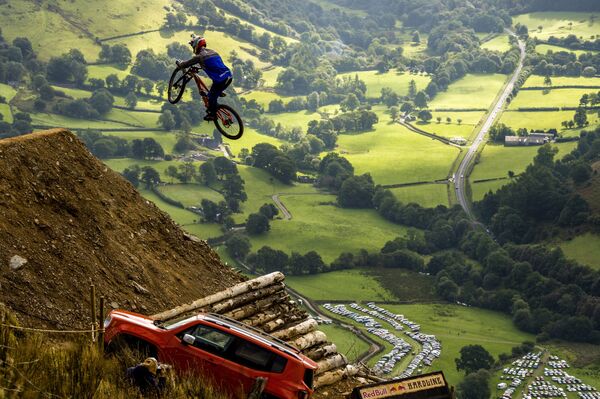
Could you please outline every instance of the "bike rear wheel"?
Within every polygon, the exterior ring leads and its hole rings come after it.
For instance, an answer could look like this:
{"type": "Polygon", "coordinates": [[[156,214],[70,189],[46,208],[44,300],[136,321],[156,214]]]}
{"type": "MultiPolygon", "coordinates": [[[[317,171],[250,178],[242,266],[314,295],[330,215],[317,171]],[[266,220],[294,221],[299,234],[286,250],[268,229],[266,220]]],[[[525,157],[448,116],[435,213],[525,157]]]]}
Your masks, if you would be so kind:
{"type": "Polygon", "coordinates": [[[215,125],[220,133],[224,136],[232,140],[237,140],[243,135],[244,127],[242,120],[238,113],[228,105],[220,104],[217,110],[217,114],[214,120],[215,125]]]}
{"type": "Polygon", "coordinates": [[[178,103],[181,99],[185,90],[187,84],[189,80],[186,76],[185,71],[178,68],[173,71],[169,82],[168,93],[168,101],[172,104],[178,103]]]}

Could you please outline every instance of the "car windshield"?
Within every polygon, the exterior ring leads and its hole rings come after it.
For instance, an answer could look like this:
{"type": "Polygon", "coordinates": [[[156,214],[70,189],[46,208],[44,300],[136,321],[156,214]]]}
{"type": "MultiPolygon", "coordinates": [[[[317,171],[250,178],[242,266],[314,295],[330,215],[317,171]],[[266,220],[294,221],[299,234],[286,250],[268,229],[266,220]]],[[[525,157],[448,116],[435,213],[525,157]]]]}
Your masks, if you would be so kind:
{"type": "Polygon", "coordinates": [[[161,327],[162,327],[169,330],[175,329],[181,326],[186,324],[192,320],[193,320],[197,317],[195,316],[182,316],[184,317],[175,318],[161,323],[161,327]]]}

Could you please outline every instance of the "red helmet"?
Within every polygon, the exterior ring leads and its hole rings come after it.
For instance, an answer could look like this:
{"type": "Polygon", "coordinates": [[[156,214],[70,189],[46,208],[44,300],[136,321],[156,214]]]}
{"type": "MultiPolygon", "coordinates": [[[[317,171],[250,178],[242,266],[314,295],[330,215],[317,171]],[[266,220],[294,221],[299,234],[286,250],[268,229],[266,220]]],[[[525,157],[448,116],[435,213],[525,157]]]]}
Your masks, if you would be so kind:
{"type": "Polygon", "coordinates": [[[192,39],[189,43],[192,47],[194,53],[197,55],[201,48],[206,47],[206,40],[205,38],[194,35],[192,35],[192,39]]]}

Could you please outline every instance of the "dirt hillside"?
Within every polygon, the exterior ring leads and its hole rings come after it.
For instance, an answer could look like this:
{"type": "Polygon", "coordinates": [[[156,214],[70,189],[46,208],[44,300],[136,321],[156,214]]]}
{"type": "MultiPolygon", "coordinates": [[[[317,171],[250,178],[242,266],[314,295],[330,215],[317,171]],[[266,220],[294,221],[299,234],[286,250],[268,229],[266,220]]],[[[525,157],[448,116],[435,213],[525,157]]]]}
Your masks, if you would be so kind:
{"type": "Polygon", "coordinates": [[[150,202],[141,197],[129,183],[90,154],[83,144],[71,132],[57,129],[0,141],[0,300],[16,311],[21,321],[27,325],[66,329],[89,327],[89,286],[92,282],[106,298],[108,306],[124,308],[150,314],[221,290],[240,281],[240,277],[221,263],[217,255],[203,242],[189,239],[169,217],[150,202]]]}

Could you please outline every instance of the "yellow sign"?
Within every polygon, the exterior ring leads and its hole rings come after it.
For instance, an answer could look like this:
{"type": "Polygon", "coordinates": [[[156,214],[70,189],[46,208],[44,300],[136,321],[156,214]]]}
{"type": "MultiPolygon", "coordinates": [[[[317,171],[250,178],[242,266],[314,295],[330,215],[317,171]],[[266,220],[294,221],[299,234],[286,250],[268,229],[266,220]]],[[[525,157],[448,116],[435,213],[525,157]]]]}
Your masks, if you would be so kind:
{"type": "Polygon", "coordinates": [[[447,386],[442,373],[439,374],[433,374],[403,381],[393,382],[375,387],[364,388],[359,390],[360,398],[363,399],[388,398],[425,390],[447,386]]]}

